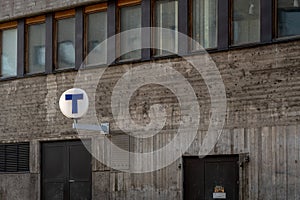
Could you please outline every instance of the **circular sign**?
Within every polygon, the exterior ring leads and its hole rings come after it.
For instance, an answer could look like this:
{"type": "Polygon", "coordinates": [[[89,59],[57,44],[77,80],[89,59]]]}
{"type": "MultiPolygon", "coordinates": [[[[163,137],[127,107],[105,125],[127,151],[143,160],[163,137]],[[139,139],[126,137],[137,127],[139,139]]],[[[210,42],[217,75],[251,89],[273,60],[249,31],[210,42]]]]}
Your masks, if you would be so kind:
{"type": "Polygon", "coordinates": [[[73,88],[64,92],[61,96],[59,102],[59,106],[61,111],[66,117],[75,119],[80,118],[85,115],[88,109],[89,104],[88,97],[85,91],[81,89],[77,88],[73,88]]]}

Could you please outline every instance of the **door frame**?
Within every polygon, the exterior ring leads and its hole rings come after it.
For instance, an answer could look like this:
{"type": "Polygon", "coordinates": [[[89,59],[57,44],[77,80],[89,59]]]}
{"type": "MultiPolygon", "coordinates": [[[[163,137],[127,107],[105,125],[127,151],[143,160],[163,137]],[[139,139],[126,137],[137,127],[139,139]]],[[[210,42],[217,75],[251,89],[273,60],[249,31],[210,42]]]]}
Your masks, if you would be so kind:
{"type": "MultiPolygon", "coordinates": [[[[65,143],[72,142],[80,142],[84,141],[84,143],[87,143],[90,147],[89,152],[89,154],[92,149],[92,139],[86,138],[88,139],[72,139],[56,140],[52,140],[40,141],[39,143],[40,148],[39,152],[40,156],[39,158],[40,168],[40,200],[43,200],[43,161],[43,144],[52,143],[62,143],[67,142],[65,143]]],[[[92,188],[93,190],[92,183],[92,162],[93,156],[91,155],[90,171],[89,175],[90,183],[89,185],[90,189],[90,196],[92,200],[92,188]]],[[[69,189],[69,183],[67,187],[68,191],[69,189]]],[[[67,170],[69,174],[69,169],[67,169],[67,170]]],[[[69,159],[69,154],[68,156],[68,161],[69,159]]],[[[86,148],[85,145],[84,147],[86,148]]],[[[83,143],[82,145],[84,145],[83,143]]],[[[69,197],[70,199],[70,196],[69,197]]]]}

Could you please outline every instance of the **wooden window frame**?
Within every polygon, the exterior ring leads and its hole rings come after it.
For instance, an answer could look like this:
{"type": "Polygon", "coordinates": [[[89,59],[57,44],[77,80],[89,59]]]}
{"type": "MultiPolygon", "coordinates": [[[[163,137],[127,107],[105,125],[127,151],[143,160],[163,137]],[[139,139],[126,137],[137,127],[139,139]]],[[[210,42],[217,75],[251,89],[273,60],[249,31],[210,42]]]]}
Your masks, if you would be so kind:
{"type": "MultiPolygon", "coordinates": [[[[41,16],[39,16],[25,19],[25,25],[26,23],[25,32],[25,65],[24,74],[36,74],[43,73],[47,70],[45,69],[44,68],[44,72],[37,72],[29,73],[29,34],[28,29],[30,25],[39,25],[45,23],[46,26],[46,16],[44,15],[41,16]]],[[[45,49],[46,47],[46,40],[45,42],[45,49]]],[[[46,54],[45,57],[46,59],[46,54]]],[[[45,37],[46,39],[46,36],[45,37]]]]}
{"type": "MultiPolygon", "coordinates": [[[[54,20],[53,25],[54,23],[53,32],[53,54],[53,60],[54,70],[57,71],[62,71],[76,69],[76,56],[75,57],[75,66],[71,68],[61,69],[58,66],[58,48],[57,44],[58,34],[58,26],[57,28],[58,23],[56,23],[60,20],[66,19],[73,18],[75,19],[75,51],[76,49],[76,39],[77,41],[76,34],[77,36],[76,32],[76,11],[75,9],[71,9],[69,10],[61,11],[54,13],[54,20]]],[[[76,55],[76,51],[75,54],[76,55]]]]}
{"type": "MultiPolygon", "coordinates": [[[[125,7],[138,6],[138,4],[141,8],[141,28],[142,26],[142,0],[117,0],[116,11],[116,34],[118,34],[121,32],[121,18],[120,20],[121,9],[125,7]]],[[[116,54],[117,62],[123,63],[135,61],[138,61],[142,59],[142,51],[141,53],[141,57],[139,58],[134,58],[130,59],[122,60],[120,56],[121,45],[121,41],[120,34],[119,37],[116,37],[116,54]]],[[[141,37],[141,41],[142,39],[143,41],[143,37],[141,37]]],[[[141,42],[142,45],[142,41],[141,42]]]]}
{"type": "MultiPolygon", "coordinates": [[[[88,57],[88,29],[89,25],[88,20],[88,15],[91,14],[97,13],[106,12],[108,16],[108,3],[104,2],[106,3],[101,3],[88,6],[87,5],[84,9],[84,30],[83,41],[84,39],[83,49],[84,53],[83,54],[85,59],[87,55],[88,57]]],[[[107,30],[108,28],[108,23],[107,25],[107,30]]]]}
{"type": "Polygon", "coordinates": [[[57,12],[54,14],[54,18],[55,20],[59,20],[69,18],[75,17],[76,11],[75,9],[71,9],[69,10],[61,11],[57,12]]]}
{"type": "MultiPolygon", "coordinates": [[[[2,55],[3,51],[2,48],[3,50],[2,43],[2,32],[6,30],[15,29],[19,30],[18,29],[18,22],[16,21],[10,21],[12,22],[1,23],[0,26],[0,73],[1,77],[0,79],[12,78],[10,77],[2,77],[2,70],[1,72],[2,67],[1,62],[2,64],[2,55]]],[[[14,75],[13,77],[15,77],[14,75]]],[[[17,39],[18,41],[18,38],[17,39]]]]}

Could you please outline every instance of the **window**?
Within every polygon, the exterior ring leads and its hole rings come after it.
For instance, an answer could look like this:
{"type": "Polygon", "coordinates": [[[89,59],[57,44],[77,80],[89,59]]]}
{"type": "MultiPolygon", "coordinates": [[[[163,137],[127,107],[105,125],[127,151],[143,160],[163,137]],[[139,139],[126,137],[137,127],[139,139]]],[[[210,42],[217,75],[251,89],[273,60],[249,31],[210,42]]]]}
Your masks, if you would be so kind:
{"type": "Polygon", "coordinates": [[[75,19],[74,14],[75,16],[75,10],[69,10],[71,11],[66,11],[57,13],[55,14],[56,24],[56,55],[55,53],[56,59],[56,68],[59,69],[71,68],[75,67],[75,19]]]}
{"type": "Polygon", "coordinates": [[[105,48],[100,49],[96,49],[93,53],[94,54],[89,54],[93,49],[97,47],[100,43],[107,39],[107,4],[96,4],[98,5],[89,6],[85,8],[86,18],[86,28],[87,32],[85,46],[85,56],[87,56],[87,60],[86,61],[88,65],[95,64],[104,64],[106,63],[107,55],[107,46],[106,44],[105,48]]]}
{"type": "Polygon", "coordinates": [[[278,11],[277,9],[278,29],[278,37],[279,37],[291,36],[300,35],[300,9],[299,0],[279,0],[277,1],[277,5],[278,11]]]}
{"type": "MultiPolygon", "coordinates": [[[[176,31],[178,30],[178,1],[176,0],[156,0],[155,11],[155,26],[157,27],[169,29],[176,31]]],[[[177,34],[173,32],[168,35],[169,34],[163,34],[163,32],[158,30],[155,34],[155,47],[157,48],[155,51],[155,55],[163,55],[170,54],[170,52],[177,52],[178,46],[178,36],[177,34]],[[162,47],[164,49],[170,50],[169,51],[163,50],[162,51],[162,47]]]]}
{"type": "MultiPolygon", "coordinates": [[[[192,38],[200,44],[201,44],[203,48],[216,48],[217,46],[217,0],[193,0],[192,19],[193,23],[192,30],[192,38]]],[[[194,51],[196,47],[192,47],[194,51]]]]}
{"type": "Polygon", "coordinates": [[[45,70],[45,34],[46,36],[45,27],[45,16],[41,16],[43,17],[39,17],[28,19],[26,20],[27,28],[27,56],[26,54],[27,59],[26,64],[26,73],[33,73],[44,72],[45,70]]]}
{"type": "Polygon", "coordinates": [[[15,143],[13,144],[0,144],[0,172],[28,172],[29,170],[29,153],[30,149],[29,147],[29,143],[15,143]]]}
{"type": "MultiPolygon", "coordinates": [[[[131,29],[140,28],[141,28],[141,8],[140,4],[136,6],[136,3],[141,3],[139,2],[127,2],[127,4],[122,4],[125,2],[119,2],[120,20],[120,32],[126,31],[131,29]]],[[[127,34],[126,37],[123,35],[121,35],[120,42],[120,51],[122,55],[123,53],[121,52],[125,52],[129,50],[129,48],[133,48],[138,49],[125,54],[120,57],[121,60],[128,60],[137,59],[141,58],[141,31],[139,31],[135,33],[137,34],[127,34]]]]}
{"type": "Polygon", "coordinates": [[[15,22],[10,22],[12,23],[0,24],[0,39],[1,45],[0,49],[1,55],[0,60],[1,58],[0,66],[1,64],[1,77],[3,78],[8,77],[12,77],[17,75],[17,23],[15,22]]]}
{"type": "Polygon", "coordinates": [[[245,0],[233,0],[233,7],[232,38],[232,44],[236,45],[240,44],[251,43],[259,42],[260,40],[260,0],[249,0],[245,2],[245,0]]]}

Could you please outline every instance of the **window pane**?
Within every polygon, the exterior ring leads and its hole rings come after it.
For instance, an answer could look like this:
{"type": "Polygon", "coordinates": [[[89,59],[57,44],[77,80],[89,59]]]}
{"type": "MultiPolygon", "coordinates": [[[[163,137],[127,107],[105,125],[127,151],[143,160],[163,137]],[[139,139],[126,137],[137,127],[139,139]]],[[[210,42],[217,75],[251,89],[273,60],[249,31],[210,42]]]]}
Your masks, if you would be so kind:
{"type": "MultiPolygon", "coordinates": [[[[176,31],[178,30],[178,1],[176,0],[157,0],[156,3],[156,27],[159,27],[169,29],[176,31]]],[[[165,51],[161,50],[162,48],[167,49],[173,52],[177,52],[178,46],[178,39],[177,41],[178,36],[177,33],[172,33],[169,35],[162,35],[162,31],[157,31],[155,36],[156,38],[156,55],[170,54],[170,52],[165,51]]]]}
{"type": "Polygon", "coordinates": [[[28,28],[28,73],[43,72],[45,71],[45,24],[43,23],[44,24],[30,25],[28,28]]]}
{"type": "Polygon", "coordinates": [[[58,20],[57,23],[57,67],[60,68],[71,68],[75,66],[75,19],[73,18],[69,18],[67,19],[58,20]]]}
{"type": "MultiPolygon", "coordinates": [[[[138,6],[125,7],[121,8],[120,10],[120,14],[121,20],[120,18],[121,28],[121,32],[132,29],[139,28],[141,27],[141,9],[140,5],[136,5],[138,6]]],[[[136,34],[132,34],[128,35],[129,36],[125,38],[122,34],[120,39],[121,45],[121,54],[127,50],[128,52],[128,48],[134,48],[139,49],[123,55],[121,57],[122,60],[129,59],[136,59],[141,58],[141,49],[140,51],[141,45],[141,33],[139,30],[136,34]]]]}
{"type": "MultiPolygon", "coordinates": [[[[88,54],[96,47],[107,38],[107,12],[100,12],[98,13],[94,13],[87,16],[88,24],[87,45],[86,43],[87,53],[88,54]]],[[[106,47],[102,49],[98,49],[93,52],[93,55],[87,55],[87,64],[102,64],[106,63],[106,57],[107,47],[106,47]]]]}
{"type": "Polygon", "coordinates": [[[8,29],[10,30],[6,30],[2,31],[2,46],[1,65],[1,77],[5,77],[16,76],[17,74],[17,29],[8,29]]]}
{"type": "Polygon", "coordinates": [[[233,14],[233,44],[252,43],[261,41],[260,40],[260,0],[253,0],[247,1],[247,3],[246,4],[244,0],[234,0],[233,9],[234,9],[233,14]]]}
{"type": "Polygon", "coordinates": [[[278,0],[278,35],[279,37],[288,36],[300,35],[300,13],[299,0],[278,0]]]}
{"type": "MultiPolygon", "coordinates": [[[[217,47],[217,0],[194,0],[193,3],[193,39],[200,43],[204,48],[212,48],[217,47]]],[[[192,48],[195,50],[195,47],[192,48]]]]}

